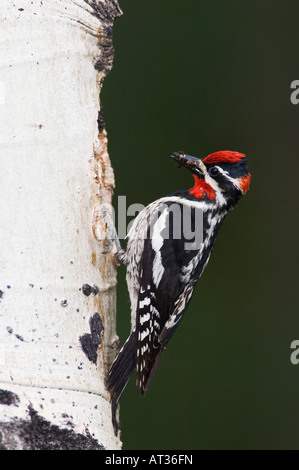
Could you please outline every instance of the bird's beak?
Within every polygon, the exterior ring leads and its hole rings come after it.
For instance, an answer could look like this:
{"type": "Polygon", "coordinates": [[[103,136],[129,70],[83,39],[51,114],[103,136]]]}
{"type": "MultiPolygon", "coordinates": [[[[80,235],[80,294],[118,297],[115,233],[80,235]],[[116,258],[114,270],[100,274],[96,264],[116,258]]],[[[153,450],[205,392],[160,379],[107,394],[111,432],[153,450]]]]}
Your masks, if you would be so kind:
{"type": "Polygon", "coordinates": [[[187,155],[182,152],[173,152],[171,156],[178,164],[179,167],[182,166],[186,167],[188,169],[193,173],[200,177],[204,177],[206,173],[206,167],[203,162],[202,160],[192,156],[187,155]]]}

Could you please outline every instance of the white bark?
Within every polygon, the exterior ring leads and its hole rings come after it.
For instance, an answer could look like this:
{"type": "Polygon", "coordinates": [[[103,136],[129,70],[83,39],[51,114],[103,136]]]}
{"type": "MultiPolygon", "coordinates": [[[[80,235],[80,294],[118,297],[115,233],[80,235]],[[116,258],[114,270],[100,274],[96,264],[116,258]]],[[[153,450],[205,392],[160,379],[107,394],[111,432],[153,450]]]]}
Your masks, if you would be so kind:
{"type": "Polygon", "coordinates": [[[116,0],[32,0],[0,0],[0,291],[0,448],[97,448],[118,449],[122,445],[112,429],[109,397],[104,385],[104,376],[114,354],[112,345],[115,332],[115,296],[116,274],[111,255],[102,255],[104,244],[95,240],[95,234],[106,234],[98,204],[110,206],[114,179],[108,155],[106,134],[101,122],[97,123],[100,108],[99,93],[104,76],[111,67],[113,54],[111,32],[114,18],[120,14],[116,0]],[[89,295],[85,285],[96,286],[89,295]],[[41,425],[46,436],[37,436],[41,425]]]}

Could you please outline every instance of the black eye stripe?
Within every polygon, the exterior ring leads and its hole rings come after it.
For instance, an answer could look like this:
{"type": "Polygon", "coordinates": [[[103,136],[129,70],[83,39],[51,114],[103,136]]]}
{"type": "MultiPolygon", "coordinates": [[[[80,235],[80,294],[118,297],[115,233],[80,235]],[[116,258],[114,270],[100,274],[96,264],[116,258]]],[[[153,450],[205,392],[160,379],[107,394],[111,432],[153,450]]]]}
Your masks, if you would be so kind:
{"type": "MultiPolygon", "coordinates": [[[[228,172],[229,176],[235,178],[246,176],[248,173],[248,168],[247,161],[244,157],[240,162],[230,163],[218,163],[217,166],[227,172],[228,172]]],[[[207,165],[208,170],[210,175],[210,170],[215,167],[215,165],[211,165],[211,166],[207,165]]]]}

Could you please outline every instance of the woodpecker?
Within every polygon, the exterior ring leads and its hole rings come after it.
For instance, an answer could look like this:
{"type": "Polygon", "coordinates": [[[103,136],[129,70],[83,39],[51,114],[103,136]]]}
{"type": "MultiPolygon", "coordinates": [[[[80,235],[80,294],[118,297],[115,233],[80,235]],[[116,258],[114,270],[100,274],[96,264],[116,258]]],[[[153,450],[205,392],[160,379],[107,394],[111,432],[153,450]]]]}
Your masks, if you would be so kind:
{"type": "Polygon", "coordinates": [[[179,167],[185,167],[194,175],[194,185],[191,189],[178,191],[154,201],[141,211],[134,221],[127,236],[128,241],[126,251],[120,249],[118,244],[117,260],[127,265],[127,273],[126,277],[131,304],[131,333],[112,364],[107,379],[107,388],[111,396],[113,426],[117,435],[118,425],[115,415],[119,399],[132,373],[136,369],[136,382],[142,396],[147,391],[160,357],[179,324],[188,306],[196,285],[208,262],[220,227],[225,217],[235,206],[249,188],[251,177],[245,155],[234,151],[218,151],[201,159],[175,151],[171,156],[177,163],[179,167]]]}

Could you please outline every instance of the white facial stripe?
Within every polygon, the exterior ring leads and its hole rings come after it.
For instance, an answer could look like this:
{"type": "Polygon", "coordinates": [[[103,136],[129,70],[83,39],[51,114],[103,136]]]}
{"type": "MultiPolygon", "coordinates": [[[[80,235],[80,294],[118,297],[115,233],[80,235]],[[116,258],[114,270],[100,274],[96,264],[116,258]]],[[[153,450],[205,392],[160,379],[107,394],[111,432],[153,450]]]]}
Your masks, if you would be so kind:
{"type": "MultiPolygon", "coordinates": [[[[224,205],[226,204],[226,200],[222,193],[222,191],[219,186],[217,182],[206,172],[205,175],[205,180],[214,190],[216,194],[217,199],[220,205],[224,205]]],[[[224,173],[223,172],[221,168],[217,166],[220,172],[224,173]]]]}

